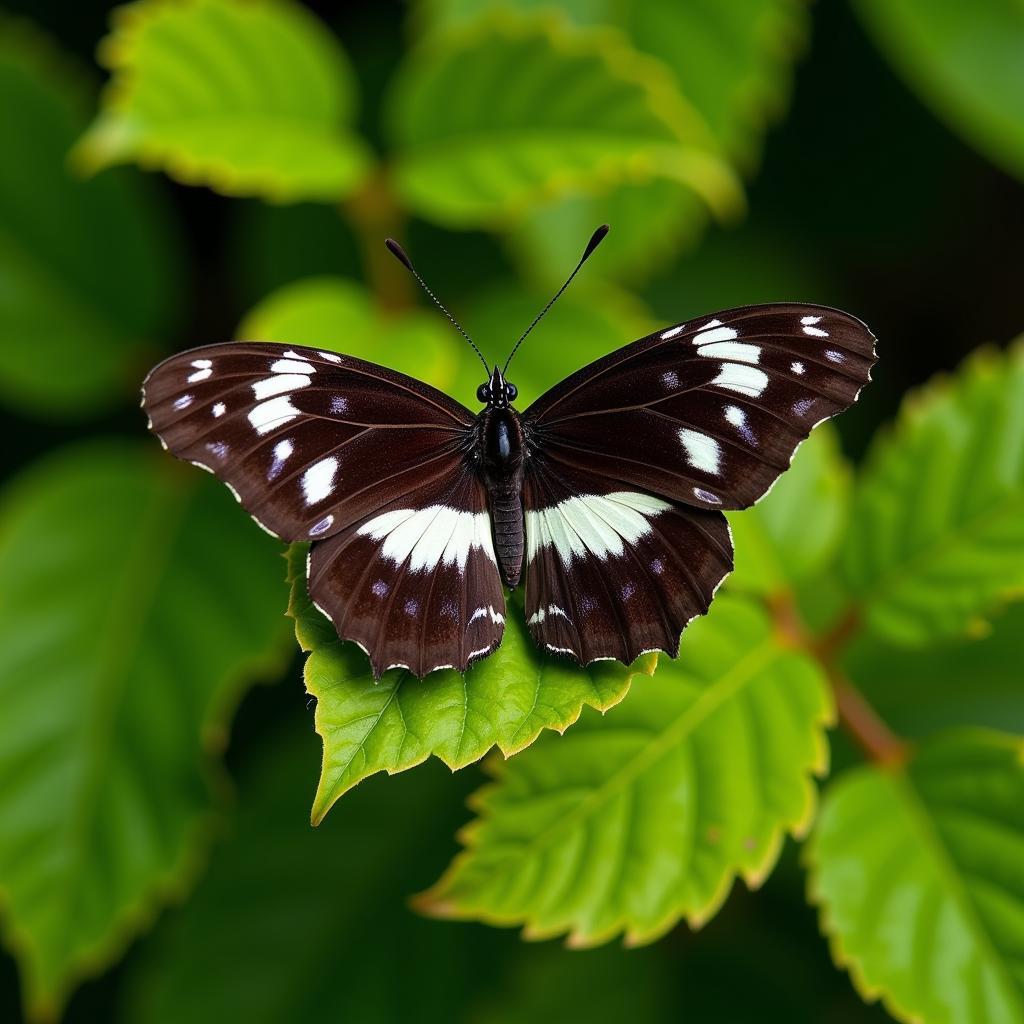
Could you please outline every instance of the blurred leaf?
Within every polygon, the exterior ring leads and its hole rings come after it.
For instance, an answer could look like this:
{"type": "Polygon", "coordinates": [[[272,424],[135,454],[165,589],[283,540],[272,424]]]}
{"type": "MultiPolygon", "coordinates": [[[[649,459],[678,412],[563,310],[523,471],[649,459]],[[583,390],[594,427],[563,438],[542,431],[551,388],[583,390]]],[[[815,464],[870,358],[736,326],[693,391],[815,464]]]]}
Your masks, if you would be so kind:
{"type": "Polygon", "coordinates": [[[153,334],[167,326],[179,301],[175,238],[153,192],[128,171],[86,182],[68,176],[65,156],[88,118],[82,99],[91,95],[90,83],[30,24],[0,17],[0,133],[16,151],[0,162],[0,394],[5,402],[26,413],[64,418],[83,415],[133,392],[155,350],[153,334]]]}
{"type": "Polygon", "coordinates": [[[274,341],[327,349],[374,361],[420,378],[442,389],[447,389],[454,378],[456,366],[462,355],[457,339],[442,319],[430,312],[415,312],[385,317],[374,308],[369,294],[362,285],[339,278],[320,277],[301,281],[283,287],[259,304],[242,323],[238,335],[245,340],[274,341]]]}
{"type": "Polygon", "coordinates": [[[819,426],[794,456],[790,469],[782,474],[767,496],[753,508],[729,515],[735,548],[735,570],[728,583],[729,588],[767,595],[786,590],[824,568],[835,553],[846,527],[850,487],[850,470],[840,451],[834,426],[826,423],[819,426]]]}
{"type": "Polygon", "coordinates": [[[1021,971],[1024,925],[1024,743],[993,732],[959,730],[926,742],[906,768],[865,767],[848,773],[830,787],[807,853],[811,868],[810,895],[821,907],[822,927],[831,938],[834,960],[850,970],[855,986],[865,999],[879,998],[897,1019],[955,1024],[1009,1024],[1024,1021],[1024,976],[1021,971]]]}
{"type": "Polygon", "coordinates": [[[628,945],[652,941],[684,916],[696,928],[717,912],[738,873],[754,888],[763,881],[777,859],[785,832],[801,833],[811,822],[816,794],[809,776],[826,770],[827,748],[823,728],[833,716],[828,691],[813,662],[780,646],[766,617],[752,605],[721,596],[709,616],[692,624],[684,634],[679,662],[663,659],[658,672],[607,718],[588,714],[565,739],[543,739],[532,751],[494,769],[498,780],[472,798],[478,818],[461,833],[465,848],[438,883],[418,900],[421,909],[439,916],[480,919],[493,924],[524,924],[527,938],[544,938],[568,931],[570,946],[594,945],[625,930],[628,945]]]}
{"type": "Polygon", "coordinates": [[[1024,100],[1024,61],[1020,60],[1024,37],[1024,9],[1018,0],[982,0],[968,5],[951,0],[903,0],[897,4],[884,0],[859,0],[853,5],[887,57],[930,107],[966,140],[1012,174],[1024,179],[1024,119],[1020,118],[1024,100]]]}
{"type": "MultiPolygon", "coordinates": [[[[578,25],[611,25],[623,30],[637,50],[660,60],[682,96],[695,107],[730,161],[740,170],[750,171],[757,162],[767,124],[779,117],[789,101],[794,57],[803,47],[808,33],[807,3],[802,0],[690,0],[686,3],[668,3],[663,0],[585,0],[556,5],[550,0],[422,0],[415,10],[415,24],[421,31],[442,29],[466,23],[494,9],[556,10],[578,25]]],[[[705,206],[690,189],[670,179],[625,184],[602,196],[570,195],[531,210],[511,240],[513,249],[528,272],[544,281],[561,277],[578,256],[578,249],[595,225],[607,221],[614,229],[603,249],[599,274],[629,277],[648,272],[696,242],[707,221],[705,206]]]]}
{"type": "Polygon", "coordinates": [[[336,39],[303,6],[290,0],[194,0],[188,3],[141,0],[116,12],[113,33],[103,42],[99,56],[114,74],[104,94],[102,112],[76,148],[76,160],[91,171],[132,160],[148,168],[159,168],[184,184],[207,185],[227,195],[257,195],[273,201],[338,200],[352,192],[367,172],[370,158],[365,145],[349,129],[355,113],[354,81],[348,61],[336,39]]]}
{"type": "Polygon", "coordinates": [[[1024,602],[1013,605],[995,620],[991,634],[981,639],[960,636],[931,644],[926,649],[906,649],[885,644],[870,636],[855,638],[844,658],[844,668],[878,712],[900,735],[923,736],[940,728],[966,724],[984,726],[1024,735],[1024,668],[1021,663],[1021,639],[1024,635],[1024,602]]]}
{"type": "MultiPolygon", "coordinates": [[[[563,296],[519,350],[509,370],[510,376],[520,391],[516,405],[521,411],[545,391],[586,364],[653,331],[657,326],[646,309],[628,295],[609,286],[597,288],[574,287],[572,293],[563,296]]],[[[481,344],[486,355],[503,364],[518,338],[542,308],[549,295],[515,286],[498,286],[474,298],[465,313],[465,323],[470,334],[481,344]]],[[[482,382],[482,369],[475,359],[462,359],[455,396],[473,405],[477,386],[482,382]]]]}
{"type": "Polygon", "coordinates": [[[625,181],[641,182],[664,178],[686,183],[718,211],[733,211],[741,201],[739,187],[728,165],[717,155],[706,129],[677,93],[667,72],[653,61],[631,50],[623,38],[611,30],[576,30],[558,18],[521,16],[505,9],[466,27],[432,36],[407,60],[393,95],[393,133],[397,148],[396,185],[406,202],[423,215],[451,225],[493,225],[507,221],[538,203],[581,188],[597,193],[625,181]]]}
{"type": "Polygon", "coordinates": [[[906,398],[894,428],[879,436],[857,486],[842,567],[855,605],[873,634],[894,643],[917,646],[971,630],[993,607],[1024,587],[1024,346],[1018,344],[1009,354],[985,349],[970,359],[953,378],[941,380],[906,398]]]}
{"type": "Polygon", "coordinates": [[[222,487],[133,444],[109,442],[60,451],[8,485],[0,515],[0,876],[0,899],[6,918],[5,940],[20,961],[26,1004],[35,1015],[55,1015],[75,978],[96,972],[117,956],[131,937],[150,923],[160,905],[187,892],[199,866],[212,826],[209,753],[223,744],[227,721],[245,682],[280,671],[286,657],[281,566],[271,542],[247,526],[222,487]]]}
{"type": "Polygon", "coordinates": [[[316,755],[305,736],[286,734],[258,752],[258,760],[243,777],[239,817],[230,837],[214,854],[209,871],[185,909],[170,916],[143,952],[129,981],[126,1020],[140,1024],[187,1021],[196,1024],[350,1021],[369,1022],[453,1020],[457,996],[490,961],[493,943],[486,934],[471,935],[418,919],[405,905],[407,895],[442,859],[460,809],[459,787],[446,772],[426,770],[399,779],[375,780],[352,795],[320,830],[309,829],[305,783],[315,769],[316,755]]]}
{"type": "Polygon", "coordinates": [[[324,743],[322,771],[312,811],[313,824],[319,824],[336,801],[348,790],[377,771],[393,774],[419,765],[433,753],[454,771],[475,762],[496,745],[506,757],[528,747],[545,728],[562,732],[576,721],[584,705],[606,711],[625,696],[635,675],[654,673],[656,655],[643,655],[629,668],[614,661],[598,662],[586,668],[541,653],[526,630],[520,601],[512,598],[502,643],[496,652],[476,663],[464,675],[452,670],[438,671],[421,680],[400,669],[391,670],[375,682],[366,656],[352,643],[339,641],[331,624],[313,607],[306,590],[304,548],[294,545],[289,559],[292,584],[291,608],[299,643],[309,654],[304,671],[307,691],[317,699],[315,726],[324,743]]]}

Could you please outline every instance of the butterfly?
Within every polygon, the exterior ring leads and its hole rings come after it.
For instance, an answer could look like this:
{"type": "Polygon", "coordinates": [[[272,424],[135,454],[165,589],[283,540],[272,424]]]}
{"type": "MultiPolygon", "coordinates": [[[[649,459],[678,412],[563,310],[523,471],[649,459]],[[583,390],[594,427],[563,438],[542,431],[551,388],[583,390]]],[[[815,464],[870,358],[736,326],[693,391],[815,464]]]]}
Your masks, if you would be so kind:
{"type": "Polygon", "coordinates": [[[143,404],[151,429],[170,452],[216,474],[263,529],[289,542],[310,542],[306,581],[312,603],[333,623],[339,638],[357,643],[368,654],[375,678],[398,666],[420,677],[444,667],[462,671],[500,646],[507,614],[504,589],[525,585],[525,624],[541,649],[586,664],[606,658],[628,663],[647,651],[677,652],[683,627],[706,610],[733,563],[731,534],[723,511],[749,507],[767,493],[815,424],[848,408],[871,377],[876,338],[857,318],[824,306],[778,303],[730,309],[660,330],[579,369],[519,413],[508,366],[521,343],[565,289],[608,230],[604,225],[595,232],[571,276],[520,337],[503,367],[492,366],[424,282],[398,243],[386,242],[479,355],[488,376],[476,393],[483,408],[477,413],[420,380],[358,358],[296,345],[238,342],[196,348],[160,362],[143,383],[143,404]]]}

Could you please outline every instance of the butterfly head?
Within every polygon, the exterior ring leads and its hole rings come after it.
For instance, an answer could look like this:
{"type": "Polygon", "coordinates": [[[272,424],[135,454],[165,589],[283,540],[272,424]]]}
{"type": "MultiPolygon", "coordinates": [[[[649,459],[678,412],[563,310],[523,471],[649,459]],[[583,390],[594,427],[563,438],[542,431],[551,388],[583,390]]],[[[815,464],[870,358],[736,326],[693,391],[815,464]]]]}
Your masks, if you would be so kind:
{"type": "Polygon", "coordinates": [[[506,380],[501,369],[496,365],[488,381],[480,385],[477,390],[477,399],[490,408],[506,408],[516,400],[518,392],[516,386],[506,380]]]}

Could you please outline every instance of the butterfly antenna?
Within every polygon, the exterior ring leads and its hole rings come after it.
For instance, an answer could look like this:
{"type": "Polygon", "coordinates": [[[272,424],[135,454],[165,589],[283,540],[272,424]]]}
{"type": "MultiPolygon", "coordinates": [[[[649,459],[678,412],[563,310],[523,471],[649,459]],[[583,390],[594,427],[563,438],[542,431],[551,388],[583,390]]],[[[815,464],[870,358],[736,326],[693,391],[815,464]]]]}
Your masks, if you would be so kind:
{"type": "Polygon", "coordinates": [[[478,347],[449,311],[440,301],[416,270],[407,254],[397,241],[391,238],[385,238],[385,244],[388,249],[406,268],[413,276],[426,293],[474,350],[483,364],[489,376],[491,372],[486,360],[478,347]]]}
{"type": "Polygon", "coordinates": [[[513,357],[524,340],[537,325],[567,288],[587,260],[609,232],[609,225],[603,224],[594,231],[578,263],[566,281],[545,306],[519,338],[504,365],[502,373],[506,372],[513,357]]]}

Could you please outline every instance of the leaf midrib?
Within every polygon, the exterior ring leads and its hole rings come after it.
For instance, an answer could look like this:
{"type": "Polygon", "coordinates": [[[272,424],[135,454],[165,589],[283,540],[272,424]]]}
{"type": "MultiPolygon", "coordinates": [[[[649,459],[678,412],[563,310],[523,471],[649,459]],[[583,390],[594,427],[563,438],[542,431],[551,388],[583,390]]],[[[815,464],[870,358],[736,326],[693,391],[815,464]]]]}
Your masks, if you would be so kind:
{"type": "Polygon", "coordinates": [[[747,654],[714,684],[706,689],[690,704],[654,739],[603,784],[590,792],[574,809],[539,832],[526,845],[516,848],[516,857],[542,849],[560,834],[586,818],[626,786],[630,785],[700,725],[724,703],[759,676],[763,670],[783,653],[771,639],[766,639],[747,654]]]}
{"type": "Polygon", "coordinates": [[[945,885],[979,944],[987,954],[989,963],[993,965],[1004,983],[1005,988],[1014,998],[1019,1011],[1024,1017],[1024,1000],[1019,986],[1007,968],[1005,961],[981,920],[951,855],[938,832],[934,821],[923,798],[906,773],[898,773],[892,779],[922,840],[922,844],[929,850],[945,885]]]}

